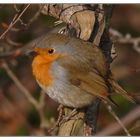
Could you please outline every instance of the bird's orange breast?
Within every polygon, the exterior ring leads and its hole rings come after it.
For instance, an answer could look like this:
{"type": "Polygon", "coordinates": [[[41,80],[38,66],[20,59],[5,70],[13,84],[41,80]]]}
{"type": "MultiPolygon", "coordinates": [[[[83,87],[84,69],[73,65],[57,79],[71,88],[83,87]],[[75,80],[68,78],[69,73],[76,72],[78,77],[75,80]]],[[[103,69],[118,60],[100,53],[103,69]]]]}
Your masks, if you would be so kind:
{"type": "Polygon", "coordinates": [[[46,63],[43,58],[39,55],[35,57],[32,63],[32,66],[33,74],[38,82],[40,82],[42,85],[47,87],[52,85],[53,83],[53,79],[54,79],[50,69],[51,67],[52,62],[50,62],[46,63]]]}

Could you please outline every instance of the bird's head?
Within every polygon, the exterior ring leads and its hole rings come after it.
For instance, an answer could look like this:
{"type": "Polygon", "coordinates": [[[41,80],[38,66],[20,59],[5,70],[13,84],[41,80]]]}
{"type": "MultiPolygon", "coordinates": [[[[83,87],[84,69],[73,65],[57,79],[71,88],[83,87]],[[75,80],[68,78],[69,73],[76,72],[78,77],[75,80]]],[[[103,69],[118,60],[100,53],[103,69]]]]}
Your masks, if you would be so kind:
{"type": "Polygon", "coordinates": [[[34,47],[33,48],[30,52],[36,53],[35,54],[35,59],[36,57],[40,58],[41,61],[46,63],[53,62],[59,60],[60,58],[64,58],[69,55],[70,55],[71,51],[70,53],[69,47],[66,47],[67,42],[69,42],[69,38],[65,36],[58,34],[50,34],[46,36],[41,38],[41,39],[37,41],[39,42],[34,43],[34,47]]]}
{"type": "Polygon", "coordinates": [[[41,58],[39,59],[43,62],[41,63],[45,62],[43,63],[48,63],[56,61],[60,58],[62,58],[66,55],[62,54],[53,48],[41,48],[35,47],[34,50],[35,54],[36,52],[36,57],[41,58]]]}
{"type": "Polygon", "coordinates": [[[60,34],[56,34],[52,33],[54,34],[48,34],[44,36],[40,39],[34,43],[34,47],[33,50],[36,54],[37,56],[35,57],[33,62],[36,62],[36,64],[47,64],[45,63],[51,64],[54,62],[55,62],[60,65],[62,65],[69,69],[70,66],[72,68],[70,69],[76,68],[80,69],[82,68],[84,69],[89,66],[89,61],[94,55],[94,53],[91,46],[93,45],[75,38],[70,37],[65,35],[60,34]]]}

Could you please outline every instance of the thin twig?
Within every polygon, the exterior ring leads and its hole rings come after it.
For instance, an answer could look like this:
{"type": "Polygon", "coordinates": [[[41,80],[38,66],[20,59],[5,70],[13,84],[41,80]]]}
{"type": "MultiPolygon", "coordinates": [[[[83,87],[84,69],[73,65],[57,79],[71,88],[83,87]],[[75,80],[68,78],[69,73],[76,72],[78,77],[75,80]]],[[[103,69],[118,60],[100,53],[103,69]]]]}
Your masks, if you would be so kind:
{"type": "Polygon", "coordinates": [[[40,108],[43,108],[45,104],[45,93],[42,89],[40,94],[42,95],[40,95],[39,104],[40,108]]]}
{"type": "Polygon", "coordinates": [[[45,4],[41,5],[39,9],[35,14],[29,21],[27,24],[27,26],[30,26],[32,22],[36,20],[39,16],[41,12],[45,5],[43,5],[45,4]]]}
{"type": "MultiPolygon", "coordinates": [[[[10,31],[17,32],[21,30],[21,29],[14,27],[12,27],[11,26],[10,31]]],[[[1,24],[3,28],[7,29],[9,26],[7,23],[3,22],[1,24]]]]}
{"type": "Polygon", "coordinates": [[[7,43],[13,46],[21,46],[22,44],[23,43],[19,43],[12,40],[7,36],[6,35],[6,39],[7,43]]]}
{"type": "Polygon", "coordinates": [[[12,21],[8,27],[2,34],[0,37],[1,40],[11,28],[16,24],[24,13],[28,8],[30,5],[29,3],[18,16],[18,14],[15,15],[12,21]]]}
{"type": "MultiPolygon", "coordinates": [[[[121,119],[120,118],[121,121],[125,126],[132,123],[132,122],[140,117],[140,106],[137,106],[136,108],[131,111],[127,114],[121,119]]],[[[98,136],[106,136],[115,134],[121,130],[123,128],[117,123],[113,123],[111,124],[96,134],[98,136]]]]}
{"type": "Polygon", "coordinates": [[[22,91],[28,100],[33,106],[34,104],[34,106],[38,111],[38,102],[32,97],[30,93],[22,84],[16,76],[9,67],[7,63],[5,62],[4,61],[2,67],[3,65],[3,67],[6,71],[8,75],[13,81],[18,88],[22,91]]]}
{"type": "Polygon", "coordinates": [[[18,9],[16,4],[13,5],[13,6],[16,12],[20,12],[20,10],[18,9]]]}
{"type": "Polygon", "coordinates": [[[135,38],[130,35],[132,34],[128,33],[125,35],[124,35],[120,32],[114,29],[110,29],[110,31],[111,35],[115,37],[116,38],[116,42],[123,44],[130,44],[134,45],[132,46],[135,51],[139,53],[140,53],[140,49],[139,45],[140,41],[140,37],[135,37],[135,38]]]}
{"type": "Polygon", "coordinates": [[[127,135],[127,136],[131,136],[127,129],[124,125],[116,114],[113,110],[111,106],[112,105],[106,105],[107,108],[111,115],[115,118],[118,123],[122,128],[127,135]]]}
{"type": "Polygon", "coordinates": [[[46,119],[44,112],[45,102],[45,93],[42,89],[41,92],[41,93],[39,101],[39,111],[38,111],[40,118],[41,122],[40,123],[40,128],[44,129],[48,127],[46,119]]]}
{"type": "Polygon", "coordinates": [[[24,23],[22,19],[19,19],[20,24],[26,27],[27,25],[28,24],[24,23]]]}

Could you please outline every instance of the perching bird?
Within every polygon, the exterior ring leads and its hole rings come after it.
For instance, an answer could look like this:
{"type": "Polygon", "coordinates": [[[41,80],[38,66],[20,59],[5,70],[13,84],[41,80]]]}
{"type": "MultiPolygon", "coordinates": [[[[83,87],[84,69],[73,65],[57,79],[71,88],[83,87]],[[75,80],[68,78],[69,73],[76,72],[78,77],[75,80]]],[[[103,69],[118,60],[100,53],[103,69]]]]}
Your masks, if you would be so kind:
{"type": "Polygon", "coordinates": [[[81,108],[90,105],[94,102],[97,97],[103,101],[109,102],[113,102],[110,99],[111,93],[110,95],[109,85],[117,93],[125,97],[130,101],[134,102],[133,98],[112,79],[111,76],[107,76],[108,71],[108,67],[105,56],[102,52],[99,47],[95,46],[91,43],[83,41],[82,40],[55,33],[50,33],[41,39],[35,46],[34,50],[37,54],[34,58],[32,64],[33,75],[40,86],[52,99],[65,106],[76,108],[81,108]]]}

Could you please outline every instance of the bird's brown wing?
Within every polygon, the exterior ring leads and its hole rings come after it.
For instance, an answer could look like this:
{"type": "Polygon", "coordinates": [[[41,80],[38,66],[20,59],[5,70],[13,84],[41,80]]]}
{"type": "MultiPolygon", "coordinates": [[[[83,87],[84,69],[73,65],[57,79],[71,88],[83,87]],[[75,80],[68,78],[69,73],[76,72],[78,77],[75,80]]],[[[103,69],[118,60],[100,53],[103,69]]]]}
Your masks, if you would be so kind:
{"type": "Polygon", "coordinates": [[[74,74],[74,73],[70,76],[72,76],[70,80],[71,81],[71,85],[72,84],[89,93],[92,94],[92,95],[102,99],[107,100],[105,101],[109,100],[108,98],[109,94],[108,92],[108,88],[104,79],[99,74],[96,70],[92,71],[91,71],[87,73],[83,72],[79,72],[74,74]]]}

